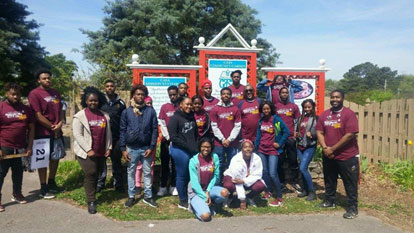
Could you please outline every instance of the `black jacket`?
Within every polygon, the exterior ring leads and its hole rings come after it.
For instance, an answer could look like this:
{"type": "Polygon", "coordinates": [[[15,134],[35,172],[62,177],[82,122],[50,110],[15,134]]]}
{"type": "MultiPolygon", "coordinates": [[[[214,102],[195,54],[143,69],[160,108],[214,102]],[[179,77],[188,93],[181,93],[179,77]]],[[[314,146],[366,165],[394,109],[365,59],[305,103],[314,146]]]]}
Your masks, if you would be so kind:
{"type": "Polygon", "coordinates": [[[126,106],[123,100],[117,95],[114,101],[112,101],[106,96],[107,101],[105,103],[101,108],[101,110],[107,113],[110,117],[110,122],[112,135],[112,139],[115,141],[119,139],[120,121],[122,112],[126,107],[126,106]]]}
{"type": "Polygon", "coordinates": [[[193,113],[187,114],[183,112],[179,108],[174,114],[170,120],[168,126],[168,130],[170,137],[170,139],[173,145],[180,148],[188,153],[192,155],[198,152],[197,144],[198,134],[198,130],[195,119],[193,113]]]}

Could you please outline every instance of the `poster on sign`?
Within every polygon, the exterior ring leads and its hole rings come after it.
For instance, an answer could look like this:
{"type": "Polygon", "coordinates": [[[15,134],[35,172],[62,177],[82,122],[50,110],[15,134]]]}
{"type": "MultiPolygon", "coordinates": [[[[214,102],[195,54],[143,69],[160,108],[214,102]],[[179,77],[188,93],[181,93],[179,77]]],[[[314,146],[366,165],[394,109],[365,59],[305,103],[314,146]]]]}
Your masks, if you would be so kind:
{"type": "Polygon", "coordinates": [[[48,167],[49,166],[50,148],[50,139],[48,138],[45,138],[41,139],[35,139],[33,142],[31,161],[31,165],[30,166],[31,170],[48,167]]]}
{"type": "Polygon", "coordinates": [[[213,90],[212,95],[215,97],[220,99],[220,90],[225,87],[232,85],[232,80],[230,76],[231,72],[237,70],[241,70],[242,74],[240,83],[246,86],[247,78],[247,60],[222,59],[209,59],[208,66],[208,78],[212,83],[212,88],[213,90]]]}
{"type": "Polygon", "coordinates": [[[166,103],[169,103],[170,101],[167,90],[169,86],[174,85],[178,87],[179,83],[186,83],[186,77],[164,77],[160,76],[156,77],[155,76],[152,76],[148,77],[143,77],[143,84],[148,88],[149,96],[152,98],[153,102],[153,107],[155,110],[157,114],[158,114],[162,105],[166,103]]]}
{"type": "Polygon", "coordinates": [[[306,99],[311,99],[316,102],[316,79],[293,79],[296,81],[303,87],[303,90],[294,94],[295,103],[299,108],[302,113],[302,108],[301,103],[306,99]]]}

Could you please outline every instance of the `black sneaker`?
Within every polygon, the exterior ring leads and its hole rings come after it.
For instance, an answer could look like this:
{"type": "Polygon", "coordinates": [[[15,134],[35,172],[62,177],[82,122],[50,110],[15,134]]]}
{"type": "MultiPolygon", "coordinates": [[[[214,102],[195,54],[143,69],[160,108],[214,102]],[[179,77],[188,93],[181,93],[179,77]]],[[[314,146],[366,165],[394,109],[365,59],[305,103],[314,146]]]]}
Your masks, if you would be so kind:
{"type": "Polygon", "coordinates": [[[188,210],[188,200],[181,201],[181,199],[178,205],[179,208],[183,209],[188,210]]]}
{"type": "Polygon", "coordinates": [[[60,187],[57,186],[55,180],[48,180],[48,182],[47,186],[49,191],[53,193],[58,193],[62,191],[60,187]]]}
{"type": "Polygon", "coordinates": [[[94,202],[88,202],[88,210],[89,214],[96,214],[97,210],[96,212],[96,203],[94,202]]]}
{"type": "Polygon", "coordinates": [[[317,199],[317,197],[315,191],[310,191],[312,192],[309,192],[307,197],[306,200],[307,201],[312,201],[317,199]]]}
{"type": "Polygon", "coordinates": [[[40,195],[38,195],[44,199],[51,199],[55,198],[55,195],[49,192],[47,185],[42,185],[40,191],[40,195]]]}
{"type": "Polygon", "coordinates": [[[307,191],[305,190],[304,190],[298,194],[297,197],[301,198],[305,197],[309,195],[307,191]]]}
{"type": "Polygon", "coordinates": [[[13,194],[11,200],[19,203],[20,204],[26,204],[27,202],[24,196],[20,193],[18,194],[13,194]]]}
{"type": "Polygon", "coordinates": [[[357,217],[358,216],[358,212],[357,208],[353,207],[350,207],[348,208],[346,213],[344,213],[343,217],[346,219],[353,219],[357,217]]]}
{"type": "Polygon", "coordinates": [[[128,208],[132,207],[135,203],[135,198],[127,198],[129,199],[125,202],[124,206],[128,208]]]}
{"type": "Polygon", "coordinates": [[[156,202],[151,198],[144,198],[143,202],[148,205],[154,208],[157,208],[158,206],[156,202]]]}
{"type": "Polygon", "coordinates": [[[247,205],[254,207],[258,207],[257,206],[255,202],[252,198],[246,198],[247,205]]]}
{"type": "Polygon", "coordinates": [[[319,207],[326,208],[335,208],[335,203],[330,202],[326,200],[320,204],[319,207]]]}

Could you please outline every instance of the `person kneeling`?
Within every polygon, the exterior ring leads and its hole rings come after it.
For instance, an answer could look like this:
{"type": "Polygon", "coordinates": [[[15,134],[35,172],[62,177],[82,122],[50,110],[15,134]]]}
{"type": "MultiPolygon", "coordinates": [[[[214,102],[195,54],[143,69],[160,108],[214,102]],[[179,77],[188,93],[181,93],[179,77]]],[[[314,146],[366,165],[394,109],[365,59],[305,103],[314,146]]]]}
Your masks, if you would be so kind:
{"type": "Polygon", "coordinates": [[[238,199],[241,201],[240,208],[243,209],[247,209],[247,204],[256,207],[256,205],[253,198],[260,193],[265,190],[266,186],[262,178],[262,174],[263,170],[261,158],[253,152],[254,148],[253,142],[247,139],[246,139],[241,143],[242,147],[241,152],[237,153],[233,158],[230,163],[229,168],[224,172],[223,185],[226,188],[232,193],[236,191],[238,199]],[[252,190],[246,196],[245,189],[252,190]]]}
{"type": "Polygon", "coordinates": [[[190,199],[190,204],[193,211],[197,218],[205,222],[211,220],[211,216],[214,215],[214,205],[223,203],[227,198],[229,194],[227,189],[217,185],[219,178],[219,159],[217,154],[213,153],[213,144],[209,138],[202,138],[199,143],[199,147],[200,153],[193,156],[189,163],[190,182],[188,188],[188,195],[190,199]]]}

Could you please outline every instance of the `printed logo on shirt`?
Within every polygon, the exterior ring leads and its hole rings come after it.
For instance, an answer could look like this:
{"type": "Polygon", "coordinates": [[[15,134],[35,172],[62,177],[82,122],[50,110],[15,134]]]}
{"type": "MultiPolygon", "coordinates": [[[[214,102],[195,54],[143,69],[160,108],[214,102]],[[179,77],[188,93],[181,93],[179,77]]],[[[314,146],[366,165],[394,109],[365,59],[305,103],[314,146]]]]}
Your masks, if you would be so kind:
{"type": "Polygon", "coordinates": [[[13,119],[26,120],[28,115],[24,114],[24,110],[23,110],[20,112],[16,111],[10,112],[5,113],[5,115],[8,119],[12,119],[15,118],[13,119]]]}
{"type": "Polygon", "coordinates": [[[225,119],[230,120],[230,121],[234,119],[233,114],[233,112],[226,112],[228,113],[223,113],[219,114],[219,118],[221,119],[225,119]]]}
{"type": "Polygon", "coordinates": [[[301,125],[301,127],[306,127],[307,122],[302,122],[301,125]]]}
{"type": "Polygon", "coordinates": [[[214,172],[214,168],[215,168],[213,163],[203,166],[200,166],[200,171],[203,172],[208,172],[212,173],[214,172]]]}
{"type": "Polygon", "coordinates": [[[92,126],[90,127],[97,126],[101,128],[105,128],[106,127],[106,123],[104,119],[100,119],[102,120],[95,120],[89,121],[89,125],[92,126]]]}
{"type": "Polygon", "coordinates": [[[186,133],[194,128],[194,122],[185,122],[184,125],[183,129],[182,127],[182,132],[185,133],[186,133]]]}
{"type": "Polygon", "coordinates": [[[174,115],[175,111],[168,111],[170,112],[166,112],[167,117],[172,117],[174,115]]]}
{"type": "Polygon", "coordinates": [[[61,103],[60,102],[60,100],[56,97],[58,96],[48,96],[43,99],[48,103],[51,102],[55,104],[61,103]]]}
{"type": "Polygon", "coordinates": [[[244,115],[245,114],[250,114],[248,113],[253,114],[259,114],[259,111],[257,107],[250,107],[243,110],[244,115]]]}
{"type": "Polygon", "coordinates": [[[324,122],[324,126],[334,127],[336,129],[341,128],[341,123],[337,120],[325,120],[324,122]]]}
{"type": "Polygon", "coordinates": [[[196,122],[198,127],[200,127],[204,126],[205,122],[203,119],[197,119],[196,122]]]}
{"type": "Polygon", "coordinates": [[[279,115],[284,115],[289,116],[289,117],[293,115],[293,112],[291,108],[287,109],[278,109],[277,112],[279,115]]]}
{"type": "Polygon", "coordinates": [[[206,106],[205,105],[204,110],[208,112],[215,106],[213,105],[211,105],[210,106],[206,106]]]}
{"type": "Polygon", "coordinates": [[[274,133],[274,129],[272,125],[261,125],[261,131],[272,134],[274,133]]]}

